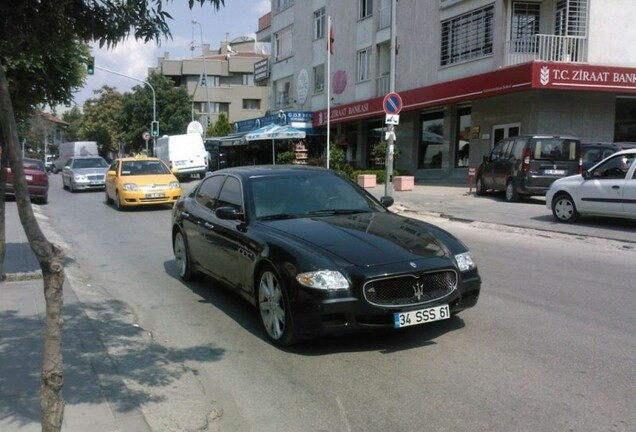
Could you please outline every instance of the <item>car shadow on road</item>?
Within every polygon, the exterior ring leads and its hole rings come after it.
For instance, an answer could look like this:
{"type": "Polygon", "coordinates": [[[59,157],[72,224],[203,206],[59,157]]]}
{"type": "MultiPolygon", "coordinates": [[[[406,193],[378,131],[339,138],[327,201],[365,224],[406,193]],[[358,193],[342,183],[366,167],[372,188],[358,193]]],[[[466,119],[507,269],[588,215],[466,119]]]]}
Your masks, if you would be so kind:
{"type": "MultiPolygon", "coordinates": [[[[294,354],[312,356],[345,352],[357,352],[376,351],[388,353],[426,346],[435,344],[435,339],[446,333],[458,330],[465,327],[464,321],[457,315],[450,319],[401,329],[381,329],[310,338],[283,350],[294,354]]],[[[208,277],[202,276],[195,281],[182,283],[200,297],[200,302],[208,303],[220,310],[251,334],[265,342],[269,343],[259,322],[256,309],[240,296],[208,277]]],[[[177,271],[176,264],[174,260],[164,262],[165,273],[180,281],[177,271]]]]}

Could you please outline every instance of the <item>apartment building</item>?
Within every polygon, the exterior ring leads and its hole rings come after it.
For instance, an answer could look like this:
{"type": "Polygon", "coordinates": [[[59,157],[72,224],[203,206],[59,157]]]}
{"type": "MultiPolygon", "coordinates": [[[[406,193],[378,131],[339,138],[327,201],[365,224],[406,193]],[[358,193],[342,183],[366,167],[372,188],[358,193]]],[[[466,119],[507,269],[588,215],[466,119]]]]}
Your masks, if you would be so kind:
{"type": "Polygon", "coordinates": [[[163,57],[158,58],[158,67],[150,68],[149,72],[158,72],[172,79],[176,85],[185,87],[192,100],[192,108],[193,120],[197,120],[205,127],[216,122],[220,113],[225,113],[231,123],[264,115],[267,109],[268,91],[266,86],[258,85],[254,79],[254,64],[269,57],[269,44],[257,42],[252,38],[241,37],[228,42],[221,42],[219,50],[211,51],[209,44],[203,44],[202,54],[191,58],[174,60],[169,58],[169,53],[165,53],[163,57]]]}
{"type": "Polygon", "coordinates": [[[636,27],[632,25],[636,4],[633,0],[430,0],[406,1],[384,0],[272,0],[271,23],[266,34],[272,41],[270,109],[289,111],[297,110],[313,112],[313,126],[325,132],[329,116],[331,142],[346,150],[347,158],[360,167],[368,167],[376,163],[371,156],[372,147],[385,137],[384,97],[393,87],[403,101],[395,143],[401,151],[394,168],[415,175],[418,181],[439,179],[465,181],[469,167],[477,166],[500,138],[518,134],[553,134],[578,136],[585,141],[636,141],[636,43],[636,27]],[[333,52],[327,50],[329,16],[333,24],[333,52]]]}

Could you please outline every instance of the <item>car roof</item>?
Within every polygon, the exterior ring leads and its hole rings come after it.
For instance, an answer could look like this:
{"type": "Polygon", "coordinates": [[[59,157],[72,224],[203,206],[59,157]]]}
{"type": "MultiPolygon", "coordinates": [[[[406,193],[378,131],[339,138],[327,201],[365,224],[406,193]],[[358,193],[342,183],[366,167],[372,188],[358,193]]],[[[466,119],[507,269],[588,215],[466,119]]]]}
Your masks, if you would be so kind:
{"type": "Polygon", "coordinates": [[[213,174],[229,174],[244,178],[263,176],[270,176],[289,175],[314,172],[332,172],[331,170],[321,167],[306,165],[251,165],[249,166],[244,166],[225,168],[214,172],[213,174]]]}
{"type": "Polygon", "coordinates": [[[636,154],[636,148],[629,148],[631,149],[627,149],[621,150],[613,154],[614,157],[614,155],[631,154],[636,154]]]}
{"type": "Polygon", "coordinates": [[[160,161],[161,159],[154,157],[144,156],[146,157],[127,157],[117,158],[116,161],[128,162],[129,161],[160,161]]]}
{"type": "Polygon", "coordinates": [[[68,159],[94,159],[96,158],[103,159],[101,156],[97,155],[86,155],[82,156],[73,156],[68,159]]]}

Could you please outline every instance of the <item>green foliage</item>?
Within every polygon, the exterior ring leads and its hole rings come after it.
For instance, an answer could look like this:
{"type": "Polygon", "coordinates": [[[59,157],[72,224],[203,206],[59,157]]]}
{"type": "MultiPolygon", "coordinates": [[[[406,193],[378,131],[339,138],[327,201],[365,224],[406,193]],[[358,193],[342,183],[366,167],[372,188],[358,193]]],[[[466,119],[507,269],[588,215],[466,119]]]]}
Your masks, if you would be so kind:
{"type": "Polygon", "coordinates": [[[292,151],[287,151],[279,153],[278,153],[276,157],[276,163],[279,164],[292,164],[296,161],[296,156],[294,152],[292,151]]]}
{"type": "Polygon", "coordinates": [[[217,120],[214,124],[210,124],[206,132],[206,137],[218,137],[225,136],[229,135],[232,131],[232,127],[229,122],[227,115],[222,111],[218,116],[217,120]]]}
{"type": "MultiPolygon", "coordinates": [[[[167,135],[184,134],[191,119],[191,102],[186,89],[182,87],[175,87],[173,82],[162,74],[154,73],[148,77],[147,81],[155,89],[156,117],[159,122],[160,135],[167,135]]],[[[132,88],[132,93],[124,93],[122,100],[121,109],[117,116],[121,138],[125,144],[126,149],[132,152],[138,152],[145,149],[146,143],[142,137],[144,131],[150,131],[151,123],[153,119],[153,100],[151,87],[141,84],[132,88]]]]}
{"type": "Polygon", "coordinates": [[[330,148],[329,157],[330,165],[330,169],[337,171],[342,171],[346,160],[346,156],[344,150],[337,146],[332,145],[330,148]]]}
{"type": "MultiPolygon", "coordinates": [[[[387,141],[381,141],[374,145],[372,149],[371,154],[375,159],[379,159],[384,160],[386,156],[387,146],[388,145],[387,141]]],[[[399,159],[401,152],[397,145],[394,144],[394,152],[393,156],[394,160],[399,159]]]]}
{"type": "Polygon", "coordinates": [[[62,119],[70,125],[64,130],[64,137],[65,141],[77,141],[81,140],[79,137],[79,129],[82,123],[83,115],[81,111],[77,105],[74,105],[70,110],[65,112],[62,116],[62,119]]]}
{"type": "Polygon", "coordinates": [[[84,104],[83,110],[84,114],[78,134],[83,140],[96,141],[101,154],[105,155],[109,151],[117,152],[119,149],[119,143],[122,137],[121,129],[121,125],[118,119],[121,109],[123,96],[112,87],[104,86],[101,89],[94,92],[96,97],[87,100],[84,104]]]}

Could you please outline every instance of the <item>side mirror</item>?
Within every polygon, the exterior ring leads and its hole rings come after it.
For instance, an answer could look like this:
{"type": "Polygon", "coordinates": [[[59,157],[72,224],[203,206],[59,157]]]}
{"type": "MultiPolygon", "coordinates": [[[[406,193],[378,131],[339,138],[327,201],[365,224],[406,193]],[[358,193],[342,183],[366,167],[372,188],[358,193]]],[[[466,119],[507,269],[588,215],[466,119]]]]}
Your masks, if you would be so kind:
{"type": "Polygon", "coordinates": [[[107,172],[107,176],[109,177],[112,176],[116,176],[116,171],[112,170],[108,170],[107,172]]]}
{"type": "Polygon", "coordinates": [[[384,196],[380,198],[380,201],[383,206],[387,208],[393,205],[394,203],[394,198],[391,196],[384,196]]]}
{"type": "Polygon", "coordinates": [[[178,175],[179,173],[179,169],[177,168],[172,168],[171,171],[174,175],[178,175]]]}
{"type": "Polygon", "coordinates": [[[582,173],[582,177],[587,180],[588,179],[592,176],[591,175],[589,171],[588,170],[584,170],[582,173]]]}
{"type": "Polygon", "coordinates": [[[225,206],[227,207],[219,207],[215,212],[216,216],[220,219],[227,220],[242,220],[244,216],[243,212],[238,210],[233,207],[225,206]]]}
{"type": "Polygon", "coordinates": [[[482,159],[483,162],[489,162],[490,158],[488,155],[484,155],[482,159]]]}

